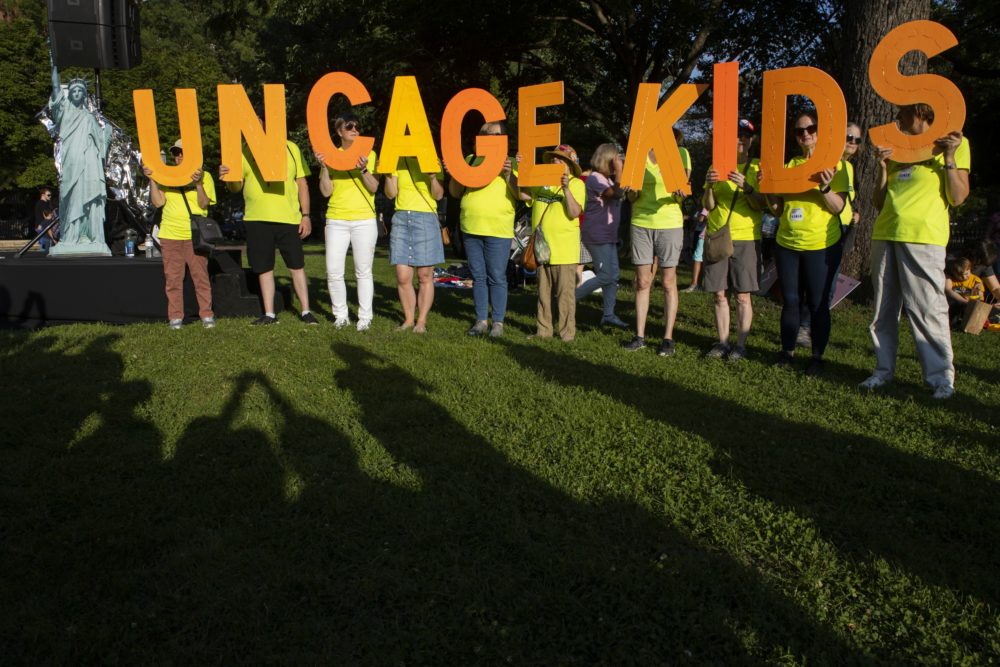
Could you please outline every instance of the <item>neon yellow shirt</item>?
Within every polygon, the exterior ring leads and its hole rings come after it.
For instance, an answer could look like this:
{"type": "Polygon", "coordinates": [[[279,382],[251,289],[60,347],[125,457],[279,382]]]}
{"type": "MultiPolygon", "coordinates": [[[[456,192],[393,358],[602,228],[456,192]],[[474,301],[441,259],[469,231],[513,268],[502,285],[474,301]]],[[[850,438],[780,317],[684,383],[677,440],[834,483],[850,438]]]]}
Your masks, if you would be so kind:
{"type": "MultiPolygon", "coordinates": [[[[487,185],[481,188],[466,188],[460,203],[460,227],[463,232],[474,235],[502,238],[513,238],[514,217],[516,200],[500,174],[487,185]]],[[[478,156],[470,163],[473,167],[481,164],[484,158],[478,156]]],[[[470,161],[471,155],[465,159],[470,161]]]]}
{"type": "Polygon", "coordinates": [[[286,180],[279,182],[268,182],[264,180],[256,164],[248,160],[248,152],[244,150],[242,161],[243,193],[245,204],[244,220],[255,221],[291,224],[299,224],[302,218],[299,204],[297,179],[309,176],[311,172],[303,160],[301,152],[295,143],[286,141],[286,180]]]}
{"type": "MultiPolygon", "coordinates": [[[[776,240],[779,245],[787,249],[800,251],[821,250],[834,245],[841,237],[841,226],[839,214],[831,213],[826,207],[824,198],[818,183],[814,188],[803,193],[789,194],[784,197],[784,207],[780,220],[776,240]]],[[[847,171],[840,162],[831,184],[831,191],[844,195],[849,190],[847,171]]],[[[791,168],[806,161],[807,157],[799,156],[789,161],[786,167],[791,168]]]]}
{"type": "MultiPolygon", "coordinates": [[[[888,183],[884,205],[874,225],[872,240],[894,241],[946,246],[950,236],[949,205],[946,189],[947,171],[944,167],[944,155],[940,154],[927,161],[915,164],[903,164],[890,161],[888,167],[888,183]]],[[[955,163],[958,169],[969,170],[971,161],[969,142],[964,137],[955,154],[955,163]]]]}
{"type": "MultiPolygon", "coordinates": [[[[566,213],[565,196],[561,186],[543,186],[530,188],[532,199],[530,203],[532,216],[532,230],[536,229],[541,222],[544,236],[551,249],[550,265],[578,264],[580,257],[580,224],[579,217],[569,218],[566,213]]],[[[584,181],[572,176],[569,182],[570,193],[582,209],[586,201],[586,189],[584,181]]]]}
{"type": "MultiPolygon", "coordinates": [[[[160,227],[159,238],[169,240],[192,240],[190,216],[182,198],[186,196],[192,215],[207,216],[207,209],[202,209],[198,204],[197,190],[193,186],[188,188],[180,188],[160,186],[166,200],[164,205],[160,227]]],[[[216,204],[216,192],[214,184],[214,178],[205,170],[202,177],[203,188],[209,200],[209,205],[216,204]]]]}
{"type": "MultiPolygon", "coordinates": [[[[707,220],[707,233],[716,233],[725,223],[728,216],[730,223],[730,230],[732,241],[746,241],[761,240],[762,212],[753,209],[745,192],[740,192],[730,218],[729,210],[737,186],[727,178],[725,180],[716,182],[712,187],[716,205],[709,213],[707,220]]],[[[756,190],[759,188],[758,175],[759,159],[753,158],[745,172],[747,183],[756,190]]],[[[737,170],[744,174],[744,163],[737,164],[737,170]]]]}
{"type": "MultiPolygon", "coordinates": [[[[438,203],[431,193],[429,175],[422,173],[416,160],[412,158],[401,158],[405,163],[406,168],[397,170],[395,174],[397,178],[398,193],[395,199],[395,206],[396,210],[436,213],[438,203]]],[[[439,172],[437,176],[439,182],[443,182],[443,173],[439,172]]]]}
{"type": "MultiPolygon", "coordinates": [[[[376,217],[374,199],[374,194],[368,191],[363,182],[361,172],[358,168],[346,171],[329,169],[333,191],[328,203],[326,218],[338,220],[368,220],[376,217]]],[[[368,171],[373,171],[376,164],[376,151],[371,151],[368,156],[368,171]]],[[[342,147],[337,147],[338,151],[343,151],[342,147]]]]}
{"type": "Polygon", "coordinates": [[[840,164],[846,166],[848,177],[848,192],[845,201],[845,206],[839,217],[842,225],[849,225],[853,224],[853,201],[856,197],[856,191],[854,185],[855,174],[854,165],[849,161],[842,159],[840,164]]]}
{"type": "MultiPolygon", "coordinates": [[[[666,189],[659,165],[651,162],[647,154],[642,188],[638,198],[633,204],[632,225],[649,229],[671,229],[683,227],[683,213],[681,207],[682,198],[675,197],[666,189]]],[[[688,150],[682,147],[679,150],[684,168],[690,172],[691,162],[688,150]]]]}

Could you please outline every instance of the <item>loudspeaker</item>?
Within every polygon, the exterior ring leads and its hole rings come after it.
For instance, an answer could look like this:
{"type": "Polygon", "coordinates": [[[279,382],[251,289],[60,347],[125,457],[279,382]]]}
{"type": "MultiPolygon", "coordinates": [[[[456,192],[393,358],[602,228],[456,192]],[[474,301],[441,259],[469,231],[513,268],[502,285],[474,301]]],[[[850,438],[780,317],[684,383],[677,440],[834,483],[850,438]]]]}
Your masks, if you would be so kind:
{"type": "Polygon", "coordinates": [[[141,64],[138,0],[48,0],[49,18],[49,35],[55,63],[59,67],[81,67],[97,69],[129,69],[141,64]]]}

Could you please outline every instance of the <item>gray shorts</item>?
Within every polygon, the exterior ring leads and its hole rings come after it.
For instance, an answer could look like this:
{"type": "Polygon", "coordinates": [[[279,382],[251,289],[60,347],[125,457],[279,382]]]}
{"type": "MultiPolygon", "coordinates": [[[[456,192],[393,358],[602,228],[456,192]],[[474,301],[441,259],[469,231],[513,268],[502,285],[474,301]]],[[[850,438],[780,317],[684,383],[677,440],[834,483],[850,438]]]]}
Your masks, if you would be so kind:
{"type": "Polygon", "coordinates": [[[714,292],[725,291],[729,286],[737,293],[756,292],[759,288],[758,284],[761,262],[760,241],[733,241],[734,252],[731,258],[713,263],[704,263],[702,268],[703,282],[703,289],[707,292],[714,292]]]}
{"type": "Polygon", "coordinates": [[[676,267],[679,263],[683,242],[683,228],[665,229],[649,229],[632,225],[631,231],[632,263],[637,266],[652,265],[654,256],[659,258],[660,269],[676,267]]]}

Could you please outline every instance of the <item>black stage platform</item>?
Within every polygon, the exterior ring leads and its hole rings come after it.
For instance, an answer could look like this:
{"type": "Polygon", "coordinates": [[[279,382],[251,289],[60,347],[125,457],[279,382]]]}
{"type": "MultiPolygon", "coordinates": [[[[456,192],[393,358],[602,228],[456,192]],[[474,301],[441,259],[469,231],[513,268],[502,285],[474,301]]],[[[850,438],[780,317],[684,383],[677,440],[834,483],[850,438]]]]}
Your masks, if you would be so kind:
{"type": "MultiPolygon", "coordinates": [[[[144,321],[167,321],[167,309],[161,258],[115,256],[104,258],[50,258],[25,256],[19,259],[11,255],[0,258],[0,328],[32,328],[49,324],[76,322],[130,323],[144,321]]],[[[256,277],[247,269],[242,268],[242,245],[216,249],[208,262],[213,294],[213,308],[217,317],[237,316],[247,317],[260,315],[261,308],[256,277]]],[[[185,315],[197,320],[197,303],[190,277],[185,277],[185,315]]],[[[288,290],[279,289],[275,299],[276,310],[281,311],[289,298],[288,290]]]]}

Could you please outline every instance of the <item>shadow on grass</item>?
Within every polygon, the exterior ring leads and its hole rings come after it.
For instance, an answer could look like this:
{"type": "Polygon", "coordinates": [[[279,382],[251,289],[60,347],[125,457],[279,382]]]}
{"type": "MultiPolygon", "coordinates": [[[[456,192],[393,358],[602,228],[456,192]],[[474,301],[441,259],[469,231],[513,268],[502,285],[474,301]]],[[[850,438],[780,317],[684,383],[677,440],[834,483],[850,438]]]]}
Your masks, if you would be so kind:
{"type": "Polygon", "coordinates": [[[888,446],[878,440],[835,432],[810,424],[795,423],[663,379],[639,378],[621,370],[530,345],[506,344],[511,357],[523,367],[554,383],[597,391],[633,407],[648,417],[704,438],[717,452],[712,467],[722,475],[738,478],[755,493],[816,522],[824,538],[834,543],[840,550],[862,561],[878,555],[931,583],[959,590],[992,605],[1000,604],[1000,582],[995,575],[1000,552],[992,527],[1000,524],[1000,484],[950,463],[921,458],[888,446]],[[640,393],[629,388],[644,386],[640,393]]]}
{"type": "MultiPolygon", "coordinates": [[[[164,436],[141,414],[152,393],[149,383],[125,380],[123,357],[112,348],[117,336],[104,336],[78,351],[59,351],[44,337],[18,349],[19,362],[7,365],[1,387],[41,396],[50,382],[63,382],[54,397],[71,398],[41,430],[24,429],[0,448],[0,483],[5,510],[0,517],[0,600],[5,611],[0,629],[7,661],[42,663],[233,663],[610,665],[679,662],[748,663],[791,652],[812,662],[841,664],[863,658],[773,590],[754,570],[695,544],[643,510],[625,503],[582,505],[515,466],[436,403],[418,378],[355,345],[336,344],[334,381],[355,403],[349,434],[294,406],[261,372],[238,375],[219,414],[197,418],[187,425],[171,457],[163,459],[164,436]]],[[[20,423],[34,408],[3,406],[5,423],[20,423]]]]}

